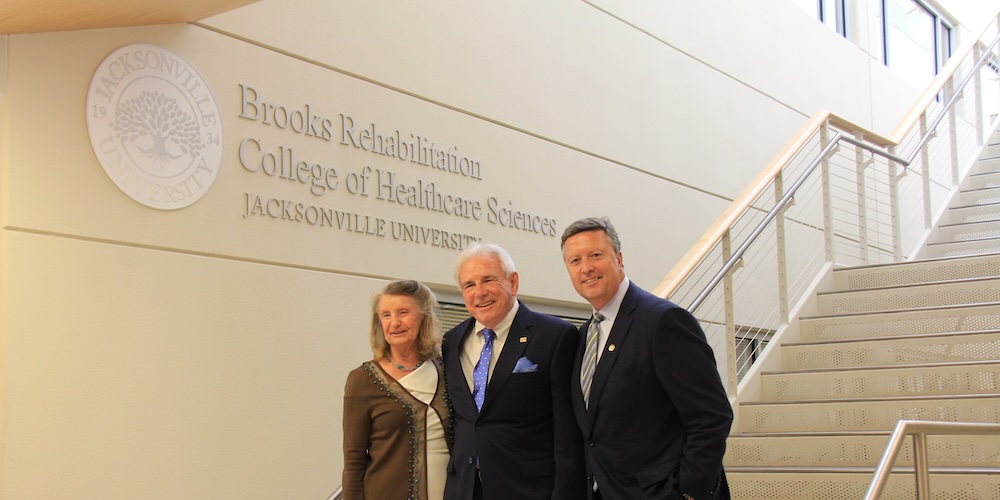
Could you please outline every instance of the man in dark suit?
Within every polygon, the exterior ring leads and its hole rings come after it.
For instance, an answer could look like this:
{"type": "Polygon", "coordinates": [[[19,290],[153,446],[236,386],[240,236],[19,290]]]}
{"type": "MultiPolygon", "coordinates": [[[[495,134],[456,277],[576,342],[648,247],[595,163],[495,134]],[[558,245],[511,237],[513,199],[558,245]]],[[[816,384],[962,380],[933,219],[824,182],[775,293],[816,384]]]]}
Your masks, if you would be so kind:
{"type": "Polygon", "coordinates": [[[444,494],[446,500],[507,500],[554,499],[579,500],[587,496],[581,437],[573,415],[569,391],[573,361],[579,338],[576,328],[569,323],[553,317],[533,312],[516,299],[519,279],[509,254],[498,245],[475,243],[460,254],[455,276],[471,317],[445,334],[442,348],[448,392],[453,410],[454,442],[444,494]]]}
{"type": "Polygon", "coordinates": [[[585,333],[575,358],[574,372],[581,379],[571,384],[574,410],[584,441],[590,498],[608,500],[657,499],[729,499],[729,491],[723,470],[722,461],[733,416],[729,400],[716,367],[714,355],[696,319],[684,309],[640,289],[625,277],[620,241],[608,218],[588,218],[575,222],[565,229],[561,244],[564,261],[575,290],[592,305],[595,315],[580,330],[585,333]]]}

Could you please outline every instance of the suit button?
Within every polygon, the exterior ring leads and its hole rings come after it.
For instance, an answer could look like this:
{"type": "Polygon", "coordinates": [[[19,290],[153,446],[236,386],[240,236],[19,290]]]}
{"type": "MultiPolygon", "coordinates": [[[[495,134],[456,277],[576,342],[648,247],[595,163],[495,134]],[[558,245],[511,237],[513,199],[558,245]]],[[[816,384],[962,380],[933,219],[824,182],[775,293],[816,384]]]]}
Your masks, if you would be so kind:
{"type": "Polygon", "coordinates": [[[589,439],[588,444],[590,447],[594,447],[595,445],[594,441],[589,439]]]}
{"type": "Polygon", "coordinates": [[[470,457],[468,460],[468,462],[470,465],[474,463],[474,459],[470,457]]]}
{"type": "Polygon", "coordinates": [[[475,427],[477,428],[475,429],[480,429],[482,428],[482,424],[480,423],[476,423],[475,427]]]}

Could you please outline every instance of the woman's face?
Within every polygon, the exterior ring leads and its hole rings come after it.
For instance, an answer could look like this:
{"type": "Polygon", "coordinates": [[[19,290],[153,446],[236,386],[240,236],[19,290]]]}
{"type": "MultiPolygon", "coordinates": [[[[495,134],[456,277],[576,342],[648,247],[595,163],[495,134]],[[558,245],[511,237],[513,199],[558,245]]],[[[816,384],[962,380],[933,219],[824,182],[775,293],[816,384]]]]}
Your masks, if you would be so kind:
{"type": "Polygon", "coordinates": [[[379,300],[377,310],[386,341],[395,350],[407,349],[415,347],[421,324],[423,320],[423,316],[415,299],[405,295],[382,295],[379,300]]]}

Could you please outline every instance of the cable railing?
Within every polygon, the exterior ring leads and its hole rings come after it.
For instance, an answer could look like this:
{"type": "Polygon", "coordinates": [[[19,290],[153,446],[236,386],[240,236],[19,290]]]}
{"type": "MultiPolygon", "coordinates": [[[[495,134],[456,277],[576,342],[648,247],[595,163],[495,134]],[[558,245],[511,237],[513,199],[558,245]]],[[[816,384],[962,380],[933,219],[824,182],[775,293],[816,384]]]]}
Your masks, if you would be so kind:
{"type": "Polygon", "coordinates": [[[1000,18],[995,18],[977,37],[971,38],[957,51],[888,139],[828,112],[817,113],[733,203],[653,291],[687,308],[698,318],[710,341],[731,397],[737,395],[740,380],[750,372],[772,338],[785,330],[829,268],[892,262],[917,258],[937,218],[945,209],[959,183],[971,167],[1000,114],[1000,53],[998,49],[1000,18]]]}
{"type": "Polygon", "coordinates": [[[1000,424],[982,423],[948,422],[900,420],[890,437],[887,447],[876,469],[864,499],[869,500],[877,500],[887,484],[895,462],[905,442],[907,436],[912,436],[913,468],[917,500],[930,500],[930,466],[928,456],[928,435],[1000,435],[1000,424]]]}

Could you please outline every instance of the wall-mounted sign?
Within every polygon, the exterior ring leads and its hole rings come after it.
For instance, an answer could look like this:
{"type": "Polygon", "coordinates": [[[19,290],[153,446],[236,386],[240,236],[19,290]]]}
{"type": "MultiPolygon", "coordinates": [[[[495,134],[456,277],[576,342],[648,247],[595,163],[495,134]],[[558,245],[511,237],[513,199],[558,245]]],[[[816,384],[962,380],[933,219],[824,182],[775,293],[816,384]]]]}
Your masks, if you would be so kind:
{"type": "Polygon", "coordinates": [[[201,198],[211,186],[220,168],[223,142],[221,117],[217,104],[207,83],[191,64],[173,52],[152,44],[130,44],[115,50],[105,58],[94,73],[87,93],[86,114],[88,131],[92,146],[101,166],[117,187],[137,202],[156,209],[169,210],[186,207],[201,198]]]}
{"type": "Polygon", "coordinates": [[[452,142],[407,129],[376,123],[357,114],[333,110],[327,101],[281,102],[270,98],[267,92],[252,84],[240,83],[240,119],[259,124],[261,132],[243,137],[236,146],[238,161],[243,171],[263,183],[296,188],[299,196],[275,195],[260,191],[244,192],[243,218],[270,219],[299,224],[303,227],[326,228],[461,251],[472,242],[483,240],[480,234],[468,233],[468,224],[459,230],[454,223],[482,223],[528,234],[555,238],[559,232],[556,219],[524,208],[507,196],[489,194],[487,181],[490,165],[452,142]],[[377,214],[356,212],[343,202],[352,198],[380,203],[388,207],[377,214]],[[352,164],[344,160],[343,150],[362,153],[366,158],[352,164]],[[316,154],[316,149],[305,147],[318,142],[335,154],[316,154]],[[339,209],[331,202],[338,197],[339,209]]]}

